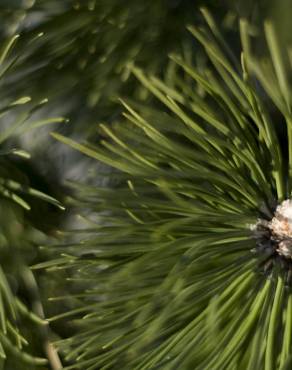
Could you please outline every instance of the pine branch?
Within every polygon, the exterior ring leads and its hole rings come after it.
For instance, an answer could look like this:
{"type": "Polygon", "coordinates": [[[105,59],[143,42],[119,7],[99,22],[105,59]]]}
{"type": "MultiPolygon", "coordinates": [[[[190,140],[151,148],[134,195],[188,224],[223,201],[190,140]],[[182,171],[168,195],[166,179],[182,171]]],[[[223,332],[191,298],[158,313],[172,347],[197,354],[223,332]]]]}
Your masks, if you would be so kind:
{"type": "MultiPolygon", "coordinates": [[[[63,208],[57,200],[31,187],[25,174],[11,164],[10,157],[20,156],[27,161],[31,156],[25,151],[11,146],[14,138],[38,127],[49,124],[62,122],[65,120],[59,117],[45,120],[34,120],[34,113],[44,105],[45,101],[34,103],[30,97],[24,96],[11,101],[7,98],[2,98],[2,103],[0,110],[1,128],[0,135],[1,155],[0,170],[0,199],[1,239],[0,292],[0,346],[1,368],[6,368],[6,364],[19,367],[32,369],[36,366],[42,366],[48,363],[47,359],[38,357],[31,345],[25,338],[26,334],[25,325],[29,325],[37,334],[39,330],[45,332],[47,330],[38,328],[47,325],[47,320],[30,310],[29,303],[25,306],[21,291],[23,287],[23,280],[22,271],[29,273],[27,264],[31,262],[31,247],[33,241],[30,234],[34,234],[33,228],[23,218],[23,212],[30,210],[29,197],[38,198],[55,206],[63,208]]],[[[10,75],[18,60],[18,56],[12,53],[12,48],[19,36],[14,36],[4,46],[0,55],[0,70],[1,86],[2,90],[4,81],[7,87],[10,75]]],[[[49,356],[52,363],[53,357],[49,356]]],[[[6,94],[0,93],[2,97],[6,94]]]]}
{"type": "Polygon", "coordinates": [[[138,103],[122,101],[128,123],[113,126],[100,125],[105,137],[98,146],[93,143],[80,143],[56,133],[55,138],[87,155],[112,167],[118,172],[120,182],[112,188],[73,184],[77,194],[73,203],[80,212],[89,208],[92,212],[86,230],[72,230],[73,241],[62,247],[51,245],[51,251],[62,253],[59,259],[43,263],[35,268],[64,269],[71,271],[75,290],[71,297],[77,307],[53,318],[70,320],[80,326],[76,334],[58,343],[70,365],[65,369],[194,369],[217,370],[276,369],[289,368],[291,360],[291,267],[290,236],[285,228],[284,239],[271,226],[275,220],[290,226],[289,216],[278,215],[283,200],[291,196],[290,156],[287,161],[282,142],[289,146],[290,111],[291,107],[290,88],[286,75],[291,75],[291,64],[286,71],[273,27],[268,22],[265,30],[271,57],[263,62],[251,54],[246,24],[241,22],[244,48],[240,65],[230,53],[213,20],[204,9],[203,14],[208,24],[205,28],[189,27],[190,31],[203,47],[211,65],[203,71],[199,71],[177,54],[172,59],[180,70],[173,77],[171,86],[136,67],[131,70],[139,81],[160,103],[156,108],[138,103]],[[270,107],[276,108],[288,133],[280,141],[277,125],[270,113],[270,107]],[[258,91],[258,81],[262,84],[265,96],[258,91]],[[182,78],[185,74],[191,79],[188,83],[182,78]],[[82,241],[74,243],[74,235],[82,241]]]}

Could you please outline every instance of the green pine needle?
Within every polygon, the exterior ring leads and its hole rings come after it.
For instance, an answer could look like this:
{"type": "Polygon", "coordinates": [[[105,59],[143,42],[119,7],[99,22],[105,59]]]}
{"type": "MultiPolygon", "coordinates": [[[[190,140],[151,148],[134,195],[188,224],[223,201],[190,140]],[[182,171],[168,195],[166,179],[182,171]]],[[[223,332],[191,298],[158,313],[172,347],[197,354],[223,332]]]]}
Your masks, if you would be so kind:
{"type": "Polygon", "coordinates": [[[144,87],[157,98],[156,108],[122,100],[126,121],[112,127],[101,124],[105,139],[98,145],[87,143],[81,144],[56,133],[51,134],[57,139],[89,156],[114,168],[113,179],[119,173],[120,182],[111,188],[72,184],[76,191],[75,206],[82,210],[89,208],[98,219],[91,218],[88,229],[71,231],[82,242],[50,247],[56,252],[61,249],[62,257],[35,267],[71,270],[75,294],[71,296],[77,307],[51,319],[72,319],[79,329],[76,334],[57,343],[72,363],[65,369],[140,369],[269,370],[290,368],[291,360],[291,287],[288,280],[291,272],[275,262],[273,269],[262,268],[267,259],[267,255],[251,253],[256,245],[250,226],[255,224],[259,216],[271,220],[277,204],[291,196],[291,158],[286,158],[279,140],[276,124],[269,113],[269,105],[274,104],[285,121],[286,140],[290,149],[291,101],[286,75],[291,73],[291,64],[287,68],[272,25],[268,22],[265,29],[270,53],[268,60],[263,61],[251,56],[246,24],[241,22],[243,46],[242,65],[236,64],[210,15],[204,9],[203,13],[210,28],[200,29],[189,27],[191,32],[201,44],[209,58],[210,66],[201,73],[179,56],[171,56],[179,71],[173,78],[171,86],[133,66],[132,72],[144,87]],[[254,75],[259,80],[269,98],[268,102],[257,90],[254,75]],[[183,76],[192,79],[187,83],[183,76]]]}
{"type": "MultiPolygon", "coordinates": [[[[25,159],[29,159],[31,155],[22,149],[10,148],[9,140],[23,134],[29,130],[49,124],[64,122],[63,118],[53,118],[37,121],[33,121],[33,114],[42,107],[45,101],[35,103],[29,96],[23,96],[12,101],[3,99],[0,109],[0,118],[1,122],[0,141],[1,148],[0,153],[1,158],[0,171],[0,212],[1,227],[0,244],[1,248],[0,255],[1,264],[0,270],[0,369],[6,368],[6,363],[16,363],[23,368],[33,369],[40,365],[47,365],[48,361],[46,358],[41,358],[32,353],[34,349],[26,338],[25,327],[24,323],[30,323],[30,328],[35,331],[35,337],[40,337],[40,327],[47,323],[44,319],[35,314],[30,307],[26,307],[22,300],[18,295],[20,289],[28,289],[27,277],[30,273],[27,259],[29,254],[27,246],[32,242],[26,234],[28,226],[26,222],[20,222],[22,212],[20,208],[30,211],[29,197],[35,197],[63,209],[62,205],[55,199],[31,187],[28,182],[25,173],[20,176],[20,171],[10,165],[8,159],[10,155],[17,155],[25,159]]],[[[0,76],[1,82],[11,73],[17,62],[18,57],[12,52],[12,48],[19,36],[14,36],[7,43],[0,54],[0,76]]]]}

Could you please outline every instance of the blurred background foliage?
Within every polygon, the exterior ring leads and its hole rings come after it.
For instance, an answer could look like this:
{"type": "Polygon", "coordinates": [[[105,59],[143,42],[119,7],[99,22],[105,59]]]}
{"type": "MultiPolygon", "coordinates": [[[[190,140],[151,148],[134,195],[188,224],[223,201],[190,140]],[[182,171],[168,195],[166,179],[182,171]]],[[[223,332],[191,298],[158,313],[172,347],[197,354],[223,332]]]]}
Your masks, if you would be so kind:
{"type": "MultiPolygon", "coordinates": [[[[144,1],[128,0],[126,4],[118,0],[62,1],[45,1],[15,3],[15,10],[10,5],[10,16],[14,23],[10,21],[4,32],[21,31],[24,47],[27,40],[38,34],[43,33],[26,58],[22,61],[19,72],[21,77],[17,82],[17,89],[29,88],[31,93],[39,96],[43,94],[62,106],[70,120],[77,123],[71,128],[85,134],[84,126],[89,123],[96,123],[101,120],[114,121],[120,111],[116,98],[126,95],[144,100],[148,97],[146,92],[129,73],[127,66],[134,63],[150,72],[160,75],[167,74],[168,53],[178,51],[189,55],[193,47],[185,24],[200,22],[199,7],[203,5],[211,8],[215,14],[224,18],[227,10],[218,2],[207,0],[174,0],[144,1]],[[29,78],[30,84],[25,83],[29,78]]],[[[19,42],[20,52],[22,47],[19,42]]]]}
{"type": "MultiPolygon", "coordinates": [[[[13,49],[18,37],[14,36],[1,43],[0,60],[0,93],[2,97],[0,108],[0,123],[1,127],[0,136],[0,369],[34,369],[35,365],[47,365],[46,354],[49,333],[47,324],[45,320],[37,282],[29,266],[41,257],[37,246],[47,240],[50,233],[50,225],[45,222],[36,224],[31,217],[39,207],[44,210],[49,209],[43,204],[47,203],[58,208],[63,208],[57,200],[34,188],[35,180],[25,169],[28,165],[31,157],[29,152],[20,148],[18,138],[27,135],[31,130],[45,126],[48,124],[64,122],[63,118],[54,118],[40,119],[41,111],[47,100],[32,100],[30,96],[14,94],[9,96],[4,93],[5,86],[10,86],[12,76],[19,60],[13,49]]],[[[42,217],[49,213],[43,212],[42,217]]]]}
{"type": "Polygon", "coordinates": [[[171,79],[171,69],[168,65],[168,53],[179,52],[189,59],[193,53],[198,67],[204,63],[186,29],[186,24],[197,24],[202,22],[199,10],[199,6],[205,6],[215,15],[230,42],[234,44],[234,49],[239,49],[237,29],[237,15],[245,17],[255,25],[260,24],[261,20],[272,15],[281,21],[283,30],[287,29],[284,23],[290,21],[286,15],[291,1],[280,0],[274,10],[275,4],[269,0],[247,1],[239,0],[235,1],[227,0],[220,1],[204,0],[171,0],[145,1],[128,0],[126,4],[118,0],[91,0],[87,1],[65,0],[61,1],[51,0],[40,0],[2,1],[0,6],[1,24],[0,32],[4,37],[19,31],[23,35],[18,45],[20,56],[26,48],[27,41],[36,36],[42,34],[30,49],[30,53],[21,58],[13,92],[26,90],[33,96],[49,98],[71,121],[70,130],[86,136],[96,129],[92,123],[115,121],[120,113],[120,106],[117,102],[117,97],[128,96],[144,101],[150,96],[129,72],[128,66],[134,64],[151,73],[171,79]]]}
{"type": "MultiPolygon", "coordinates": [[[[16,33],[21,35],[14,49],[17,61],[1,83],[0,95],[3,101],[11,101],[22,96],[31,96],[36,103],[49,98],[49,105],[36,113],[39,119],[54,112],[70,119],[70,124],[61,125],[59,130],[74,137],[94,137],[98,141],[97,124],[103,121],[114,124],[120,121],[120,105],[117,99],[121,97],[149,104],[154,104],[146,90],[130,73],[129,66],[135,64],[147,72],[166,80],[170,85],[174,71],[168,55],[175,52],[180,54],[199,68],[204,68],[206,61],[186,29],[187,24],[198,24],[202,22],[199,7],[206,6],[216,18],[231,48],[239,55],[238,16],[247,17],[254,27],[249,31],[257,35],[263,18],[272,17],[280,25],[283,40],[290,40],[291,34],[286,32],[292,8],[292,1],[282,0],[276,3],[269,0],[225,0],[221,1],[205,0],[126,0],[91,0],[87,1],[65,0],[0,0],[0,38],[3,42],[16,33]]],[[[45,306],[45,315],[49,316],[58,313],[58,303],[47,303],[48,296],[62,294],[64,275],[54,281],[49,281],[42,273],[35,275],[41,291],[32,293],[30,285],[26,286],[22,273],[31,274],[28,266],[42,262],[46,257],[37,250],[37,245],[45,243],[51,238],[55,238],[58,230],[66,220],[70,212],[61,212],[54,206],[24,194],[24,201],[29,201],[32,210],[24,210],[22,206],[2,197],[0,206],[1,228],[1,261],[8,284],[14,295],[21,298],[31,310],[36,294],[41,296],[45,306]]],[[[1,171],[62,201],[66,202],[67,191],[63,181],[69,177],[74,180],[88,178],[90,161],[80,158],[78,154],[67,156],[52,139],[48,139],[47,130],[38,129],[29,134],[21,135],[8,141],[8,147],[17,144],[34,154],[29,161],[9,156],[1,160],[1,171]]],[[[35,329],[23,319],[19,324],[29,338],[31,353],[44,357],[44,352],[37,335],[30,335],[35,329]]],[[[7,370],[27,369],[13,353],[3,367],[7,370]]],[[[58,324],[52,327],[61,338],[63,330],[75,330],[58,324]]],[[[261,43],[256,51],[261,54],[261,43]]],[[[9,119],[5,119],[4,124],[9,125],[9,119]]],[[[29,364],[27,370],[34,367],[29,364]]],[[[40,330],[39,339],[43,335],[40,330]]]]}

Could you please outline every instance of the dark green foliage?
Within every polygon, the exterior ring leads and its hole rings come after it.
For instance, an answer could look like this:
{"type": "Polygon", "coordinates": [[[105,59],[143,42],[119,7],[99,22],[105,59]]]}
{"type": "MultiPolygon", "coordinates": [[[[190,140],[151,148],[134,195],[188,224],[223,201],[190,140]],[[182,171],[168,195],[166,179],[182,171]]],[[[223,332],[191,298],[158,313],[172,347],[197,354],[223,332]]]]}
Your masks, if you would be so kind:
{"type": "MultiPolygon", "coordinates": [[[[33,244],[43,242],[48,238],[38,231],[27,221],[25,212],[30,211],[30,199],[34,197],[53,204],[54,206],[61,207],[57,200],[31,187],[29,180],[12,158],[19,157],[28,162],[30,154],[13,146],[16,137],[24,134],[28,131],[52,123],[57,123],[65,120],[61,118],[54,118],[42,120],[36,119],[36,112],[43,106],[44,101],[32,103],[30,97],[26,96],[11,100],[2,98],[6,94],[1,94],[2,100],[0,111],[1,124],[0,143],[1,147],[0,152],[0,369],[14,370],[20,366],[24,370],[31,370],[37,365],[45,365],[48,361],[44,358],[39,358],[39,354],[43,355],[43,345],[47,339],[45,334],[47,323],[43,318],[43,314],[38,298],[38,287],[34,277],[29,268],[29,264],[34,262],[36,255],[36,249],[33,244]],[[32,330],[35,334],[34,338],[31,334],[32,330]]],[[[16,36],[3,45],[0,55],[0,87],[3,92],[3,84],[7,85],[9,81],[9,76],[17,62],[18,57],[14,55],[9,56],[9,52],[18,37],[16,36]]]]}
{"type": "MultiPolygon", "coordinates": [[[[39,97],[45,91],[46,96],[58,104],[62,103],[71,121],[78,122],[82,120],[82,125],[76,124],[73,129],[84,134],[84,125],[89,122],[95,122],[99,120],[115,120],[120,107],[115,100],[121,96],[134,96],[145,100],[148,91],[144,89],[129,74],[129,65],[135,63],[147,70],[162,75],[166,73],[165,68],[169,52],[181,51],[189,55],[191,47],[186,25],[200,19],[197,10],[203,1],[183,0],[163,0],[153,1],[129,0],[126,5],[119,0],[79,1],[72,0],[56,1],[37,1],[25,12],[26,16],[19,27],[24,37],[30,39],[40,33],[44,33],[22,63],[21,70],[26,79],[18,80],[17,89],[27,88],[27,79],[31,80],[32,93],[39,97]]],[[[221,14],[224,10],[214,4],[214,8],[221,14]]]]}
{"type": "MultiPolygon", "coordinates": [[[[60,369],[60,361],[51,343],[52,335],[45,319],[49,314],[66,369],[93,370],[107,369],[232,370],[286,370],[291,368],[292,301],[291,294],[292,263],[274,250],[272,256],[266,254],[254,229],[257,219],[271,220],[278,204],[291,197],[292,177],[291,56],[289,27],[285,15],[290,5],[282,1],[276,7],[268,1],[248,2],[236,1],[229,5],[250,20],[241,20],[236,40],[233,33],[235,16],[220,3],[203,1],[214,9],[226,35],[222,35],[210,14],[203,9],[203,19],[198,11],[201,1],[182,0],[172,1],[102,0],[80,1],[64,0],[16,1],[0,3],[1,39],[17,30],[23,34],[14,55],[7,55],[16,38],[12,37],[0,57],[1,96],[0,169],[0,368],[5,370],[60,369]],[[85,145],[57,133],[51,134],[54,138],[99,161],[88,170],[87,162],[80,176],[91,181],[71,182],[71,192],[55,183],[56,174],[42,182],[33,178],[44,162],[34,149],[34,170],[28,168],[29,153],[14,148],[26,131],[65,119],[39,119],[48,112],[40,111],[48,96],[53,102],[53,107],[68,113],[73,122],[69,129],[73,135],[89,138],[85,145]],[[66,200],[77,229],[55,232],[60,217],[53,212],[44,213],[39,201],[62,207],[55,199],[35,189],[37,183],[46,184],[53,194],[68,191],[66,200]],[[50,242],[51,257],[35,247],[50,242]],[[270,15],[278,25],[276,33],[273,21],[264,19],[270,15]],[[42,272],[31,273],[30,264],[42,272]],[[196,24],[186,32],[186,23],[196,24]],[[243,53],[237,47],[241,36],[243,53]],[[56,236],[66,239],[63,245],[57,240],[56,236]],[[107,122],[96,127],[100,120],[107,122]]],[[[40,150],[48,158],[50,154],[45,141],[40,150]]]]}
{"type": "MultiPolygon", "coordinates": [[[[79,291],[71,296],[77,307],[54,318],[72,319],[79,327],[75,335],[57,343],[66,356],[65,360],[73,364],[66,369],[139,369],[270,370],[288,368],[291,360],[291,338],[292,308],[291,287],[286,285],[290,272],[275,261],[273,267],[267,271],[261,267],[267,256],[254,254],[255,241],[250,225],[254,225],[259,217],[271,219],[276,205],[291,195],[291,153],[287,157],[279,140],[278,131],[269,111],[276,110],[285,131],[282,140],[291,149],[291,90],[289,82],[292,64],[280,48],[273,25],[267,21],[265,31],[270,56],[262,61],[252,56],[247,23],[241,21],[241,34],[244,50],[241,56],[241,66],[237,64],[209,13],[202,10],[209,28],[190,27],[190,31],[203,46],[210,62],[210,68],[198,71],[180,56],[171,56],[177,67],[171,86],[133,66],[132,72],[144,87],[154,95],[165,107],[160,109],[130,101],[123,101],[127,123],[112,127],[101,125],[105,139],[97,146],[91,143],[81,144],[56,133],[54,137],[89,156],[117,169],[111,176],[119,179],[117,186],[110,188],[75,184],[77,195],[74,204],[79,209],[84,209],[89,227],[79,231],[81,242],[70,242],[64,246],[60,258],[36,267],[53,267],[71,271],[74,290],[79,286],[79,291]],[[258,94],[258,82],[255,75],[260,82],[266,94],[258,94]]],[[[51,246],[53,253],[60,251],[60,246],[51,246]]]]}

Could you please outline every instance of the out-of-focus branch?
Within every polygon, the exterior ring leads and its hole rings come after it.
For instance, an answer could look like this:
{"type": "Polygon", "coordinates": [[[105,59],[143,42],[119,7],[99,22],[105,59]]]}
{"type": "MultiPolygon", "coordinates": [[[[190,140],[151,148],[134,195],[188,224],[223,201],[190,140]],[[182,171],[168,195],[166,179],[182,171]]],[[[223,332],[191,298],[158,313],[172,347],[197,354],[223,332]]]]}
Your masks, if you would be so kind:
{"type": "MultiPolygon", "coordinates": [[[[45,316],[43,306],[40,297],[37,283],[33,274],[28,267],[23,270],[23,276],[24,282],[29,293],[31,297],[32,303],[32,308],[35,314],[39,316],[40,318],[45,319],[45,316]]],[[[42,326],[40,329],[40,333],[42,338],[43,344],[43,348],[52,370],[59,370],[63,369],[63,366],[57,351],[53,344],[51,343],[50,338],[50,330],[49,326],[42,326]]]]}

